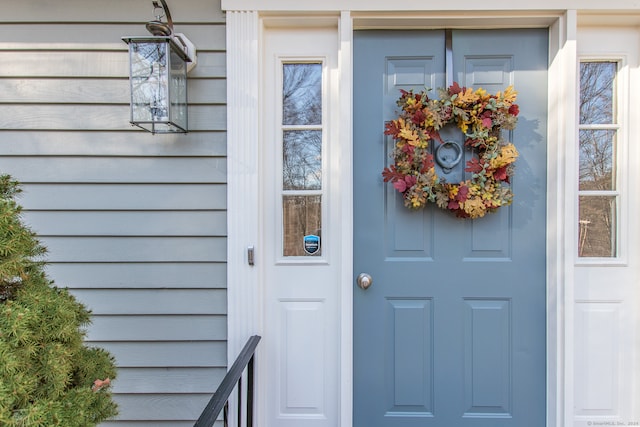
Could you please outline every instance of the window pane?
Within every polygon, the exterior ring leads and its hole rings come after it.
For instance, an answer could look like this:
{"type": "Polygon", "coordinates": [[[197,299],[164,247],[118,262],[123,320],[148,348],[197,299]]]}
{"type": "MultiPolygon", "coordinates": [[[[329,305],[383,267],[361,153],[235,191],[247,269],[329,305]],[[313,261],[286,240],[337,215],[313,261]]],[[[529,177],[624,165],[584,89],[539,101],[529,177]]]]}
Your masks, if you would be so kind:
{"type": "Polygon", "coordinates": [[[320,125],[322,117],[321,99],[322,82],[321,78],[322,74],[322,68],[321,64],[283,64],[283,125],[320,125]]]}
{"type": "Polygon", "coordinates": [[[581,196],[579,199],[579,237],[578,248],[580,257],[616,257],[616,196],[581,196]]]}
{"type": "Polygon", "coordinates": [[[616,123],[614,107],[614,81],[617,69],[617,63],[613,62],[582,62],[580,65],[580,124],[611,124],[616,123]]]}
{"type": "Polygon", "coordinates": [[[284,190],[316,190],[321,189],[322,171],[322,131],[308,130],[302,131],[285,131],[283,137],[283,186],[284,190]]]}
{"type": "Polygon", "coordinates": [[[321,254],[320,238],[321,236],[321,196],[283,196],[283,202],[284,256],[317,256],[321,254]],[[317,237],[317,246],[313,245],[313,237],[317,237]]]}
{"type": "Polygon", "coordinates": [[[616,131],[612,130],[581,130],[579,135],[580,153],[579,163],[580,185],[580,190],[615,190],[615,166],[616,142],[616,131]]]}

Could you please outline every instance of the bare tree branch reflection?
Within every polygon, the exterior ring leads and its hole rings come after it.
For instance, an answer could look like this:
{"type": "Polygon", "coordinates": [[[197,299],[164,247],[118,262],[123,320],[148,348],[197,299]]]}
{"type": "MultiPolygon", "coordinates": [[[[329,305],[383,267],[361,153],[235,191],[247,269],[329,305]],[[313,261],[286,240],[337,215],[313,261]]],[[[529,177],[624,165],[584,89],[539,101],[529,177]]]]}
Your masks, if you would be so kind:
{"type": "Polygon", "coordinates": [[[614,169],[614,161],[616,130],[581,130],[579,134],[580,154],[579,172],[580,186],[580,190],[615,190],[614,169]]]}
{"type": "Polygon", "coordinates": [[[610,124],[614,122],[614,107],[613,98],[615,77],[617,69],[617,62],[582,62],[580,65],[580,124],[610,124]]]}
{"type": "MultiPolygon", "coordinates": [[[[582,128],[579,134],[579,190],[606,192],[598,195],[580,195],[579,200],[579,234],[578,240],[579,257],[616,257],[617,211],[617,195],[606,195],[616,190],[616,151],[617,129],[588,129],[582,128]]],[[[618,64],[614,62],[583,62],[580,66],[580,125],[614,125],[616,121],[615,80],[618,64]]]]}
{"type": "Polygon", "coordinates": [[[312,64],[297,63],[295,64],[283,64],[283,125],[320,125],[322,117],[321,99],[322,83],[321,79],[322,73],[322,68],[321,64],[312,64]]]}
{"type": "Polygon", "coordinates": [[[283,185],[285,190],[316,190],[321,189],[322,171],[321,165],[322,131],[285,131],[283,140],[284,142],[283,157],[283,185]]]}

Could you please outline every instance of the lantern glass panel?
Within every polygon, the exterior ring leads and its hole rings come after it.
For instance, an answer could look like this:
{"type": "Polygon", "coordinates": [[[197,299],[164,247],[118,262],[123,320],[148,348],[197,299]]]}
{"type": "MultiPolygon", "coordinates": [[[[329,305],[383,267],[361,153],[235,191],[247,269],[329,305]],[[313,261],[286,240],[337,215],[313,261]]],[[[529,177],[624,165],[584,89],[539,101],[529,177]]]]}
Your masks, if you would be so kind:
{"type": "Polygon", "coordinates": [[[131,89],[131,123],[155,133],[186,132],[187,128],[187,106],[186,65],[181,56],[173,50],[172,43],[166,39],[147,39],[139,41],[132,40],[129,44],[131,73],[130,77],[131,89]]]}
{"type": "Polygon", "coordinates": [[[170,86],[169,90],[170,96],[170,119],[175,125],[183,129],[187,130],[187,63],[171,48],[170,55],[170,66],[169,70],[170,78],[170,86]]]}

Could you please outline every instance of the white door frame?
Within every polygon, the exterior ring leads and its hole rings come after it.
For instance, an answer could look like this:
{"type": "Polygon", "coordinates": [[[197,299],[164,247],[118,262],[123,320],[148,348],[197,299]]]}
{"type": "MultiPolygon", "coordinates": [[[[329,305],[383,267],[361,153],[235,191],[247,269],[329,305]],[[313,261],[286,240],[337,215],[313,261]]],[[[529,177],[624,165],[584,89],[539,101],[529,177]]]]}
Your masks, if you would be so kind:
{"type": "MultiPolygon", "coordinates": [[[[574,175],[576,129],[575,123],[577,101],[575,97],[577,13],[572,10],[558,13],[465,13],[463,19],[450,12],[446,14],[389,14],[338,12],[315,15],[320,20],[334,20],[338,22],[339,41],[340,129],[340,178],[343,183],[339,199],[342,216],[341,270],[341,363],[340,416],[340,427],[350,427],[352,423],[352,311],[353,304],[352,143],[352,38],[354,29],[365,28],[435,27],[454,26],[458,28],[467,27],[513,28],[520,26],[549,26],[550,44],[548,103],[547,252],[547,427],[571,426],[573,397],[572,341],[571,337],[573,289],[572,256],[566,254],[574,242],[575,194],[571,180],[574,175]]],[[[228,185],[228,362],[232,363],[249,336],[263,333],[263,300],[262,249],[267,250],[262,240],[261,209],[263,205],[260,193],[246,190],[260,188],[260,128],[247,122],[248,117],[260,118],[261,56],[261,34],[266,16],[270,25],[292,25],[297,17],[282,13],[274,20],[274,11],[264,16],[258,11],[227,10],[228,185]],[[248,265],[247,250],[250,246],[255,248],[255,266],[248,265]]],[[[261,380],[261,356],[258,348],[257,359],[257,425],[265,411],[260,398],[270,387],[261,380]]]]}

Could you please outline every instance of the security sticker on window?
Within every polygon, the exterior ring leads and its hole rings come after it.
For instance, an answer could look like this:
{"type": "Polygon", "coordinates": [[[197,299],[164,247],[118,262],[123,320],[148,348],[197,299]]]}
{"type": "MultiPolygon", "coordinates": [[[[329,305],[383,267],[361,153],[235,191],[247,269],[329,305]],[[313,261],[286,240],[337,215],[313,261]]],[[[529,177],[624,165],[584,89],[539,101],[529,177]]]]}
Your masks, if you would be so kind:
{"type": "Polygon", "coordinates": [[[303,239],[303,244],[304,250],[307,254],[312,255],[317,254],[320,249],[320,237],[316,235],[306,235],[303,239]]]}

